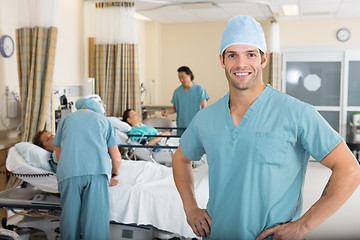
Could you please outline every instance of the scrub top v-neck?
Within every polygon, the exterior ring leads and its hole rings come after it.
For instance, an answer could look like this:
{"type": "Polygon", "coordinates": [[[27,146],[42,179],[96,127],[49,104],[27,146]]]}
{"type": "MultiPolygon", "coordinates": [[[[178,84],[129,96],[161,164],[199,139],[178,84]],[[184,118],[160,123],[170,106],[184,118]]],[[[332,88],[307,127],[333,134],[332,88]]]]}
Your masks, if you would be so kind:
{"type": "MultiPolygon", "coordinates": [[[[266,101],[270,94],[269,88],[265,88],[261,95],[258,97],[250,107],[243,117],[240,123],[236,126],[233,122],[230,111],[229,107],[226,109],[225,107],[226,115],[226,123],[227,125],[230,130],[233,126],[232,137],[234,139],[241,133],[241,129],[245,127],[248,121],[251,121],[252,116],[257,113],[258,109],[260,108],[263,101],[266,101]]],[[[229,104],[229,95],[228,93],[225,97],[226,98],[229,104]]]]}

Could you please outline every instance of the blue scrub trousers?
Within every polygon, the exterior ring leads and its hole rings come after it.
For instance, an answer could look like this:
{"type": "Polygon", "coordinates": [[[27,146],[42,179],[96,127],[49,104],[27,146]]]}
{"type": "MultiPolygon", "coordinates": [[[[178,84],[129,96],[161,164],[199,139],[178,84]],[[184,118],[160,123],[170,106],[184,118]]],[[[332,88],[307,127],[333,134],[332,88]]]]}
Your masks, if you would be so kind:
{"type": "Polygon", "coordinates": [[[108,190],[109,184],[107,175],[87,175],[76,177],[72,177],[64,180],[59,183],[58,186],[60,193],[60,202],[62,210],[60,221],[60,231],[62,239],[71,240],[80,239],[80,234],[82,234],[82,239],[92,239],[96,240],[107,239],[109,238],[109,201],[108,190]]]}

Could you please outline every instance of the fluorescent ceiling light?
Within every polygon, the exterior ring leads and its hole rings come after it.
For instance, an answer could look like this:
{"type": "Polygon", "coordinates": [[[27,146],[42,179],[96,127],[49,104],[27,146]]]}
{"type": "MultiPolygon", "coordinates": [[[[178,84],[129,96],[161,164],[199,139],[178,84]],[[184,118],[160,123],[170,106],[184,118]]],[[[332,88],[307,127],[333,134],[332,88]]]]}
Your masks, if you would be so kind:
{"type": "Polygon", "coordinates": [[[282,5],[282,8],[285,16],[298,16],[299,14],[299,6],[295,4],[296,5],[282,5]]]}
{"type": "Polygon", "coordinates": [[[135,13],[135,17],[137,20],[146,21],[151,21],[153,20],[149,18],[138,13],[135,13]]]}

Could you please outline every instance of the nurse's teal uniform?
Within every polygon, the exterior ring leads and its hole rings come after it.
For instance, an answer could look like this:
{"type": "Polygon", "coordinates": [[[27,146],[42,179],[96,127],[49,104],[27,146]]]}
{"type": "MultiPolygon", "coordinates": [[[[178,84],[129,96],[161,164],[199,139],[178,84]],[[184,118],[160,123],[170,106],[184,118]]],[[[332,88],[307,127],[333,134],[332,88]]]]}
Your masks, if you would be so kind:
{"type": "Polygon", "coordinates": [[[62,209],[60,223],[61,239],[80,239],[80,231],[84,239],[108,239],[109,233],[109,201],[108,197],[109,177],[112,167],[111,161],[108,152],[108,148],[121,143],[109,121],[105,116],[90,109],[83,109],[66,116],[59,124],[53,144],[57,146],[61,146],[61,154],[57,169],[57,174],[58,186],[60,194],[60,202],[62,209]]]}
{"type": "Polygon", "coordinates": [[[204,100],[208,100],[209,96],[203,87],[194,83],[189,89],[187,93],[182,85],[175,89],[171,102],[176,107],[177,117],[176,119],[177,127],[182,128],[186,128],[190,123],[193,118],[197,112],[201,110],[201,106],[200,103],[204,100]]]}
{"type": "Polygon", "coordinates": [[[181,149],[185,156],[191,160],[199,160],[202,154],[206,153],[209,167],[209,198],[207,209],[212,218],[211,239],[255,239],[264,230],[279,224],[299,219],[302,208],[302,194],[305,175],[310,154],[319,162],[342,141],[342,137],[332,129],[329,125],[313,107],[283,93],[276,91],[269,84],[255,101],[247,112],[238,126],[234,126],[228,106],[229,100],[229,94],[210,106],[207,107],[198,113],[180,139],[181,149]]]}

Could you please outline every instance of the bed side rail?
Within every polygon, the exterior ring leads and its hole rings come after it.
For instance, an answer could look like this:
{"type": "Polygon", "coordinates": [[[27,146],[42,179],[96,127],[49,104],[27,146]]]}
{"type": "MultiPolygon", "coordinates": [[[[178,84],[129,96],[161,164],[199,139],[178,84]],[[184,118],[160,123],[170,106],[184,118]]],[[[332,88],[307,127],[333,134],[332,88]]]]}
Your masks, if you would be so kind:
{"type": "Polygon", "coordinates": [[[127,134],[128,137],[147,137],[147,138],[151,137],[155,137],[168,138],[168,139],[171,138],[179,138],[182,136],[180,135],[160,135],[154,134],[156,135],[150,134],[127,134]]]}

